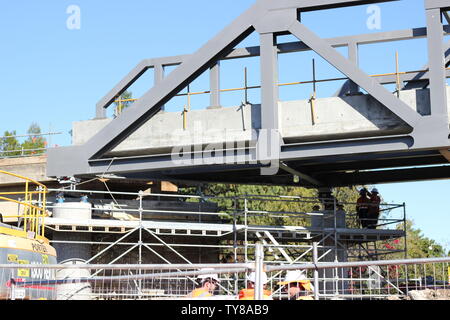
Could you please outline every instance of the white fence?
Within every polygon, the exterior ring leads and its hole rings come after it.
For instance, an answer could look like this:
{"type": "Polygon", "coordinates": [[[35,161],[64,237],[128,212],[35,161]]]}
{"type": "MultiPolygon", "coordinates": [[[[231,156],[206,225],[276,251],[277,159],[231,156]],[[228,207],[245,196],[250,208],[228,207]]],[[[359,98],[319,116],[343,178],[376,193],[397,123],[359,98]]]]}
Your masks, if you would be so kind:
{"type": "Polygon", "coordinates": [[[239,292],[248,285],[247,276],[252,272],[256,272],[254,298],[280,300],[298,298],[299,296],[289,296],[289,283],[284,283],[286,272],[297,271],[304,277],[303,283],[310,282],[311,286],[309,291],[303,290],[301,296],[316,300],[331,299],[371,299],[406,298],[411,291],[428,289],[435,290],[450,290],[450,257],[423,259],[334,263],[322,263],[279,265],[263,265],[263,247],[258,245],[255,262],[243,264],[127,265],[20,265],[14,264],[0,265],[0,277],[1,281],[0,298],[5,299],[96,300],[181,299],[193,299],[189,294],[201,285],[199,277],[205,274],[216,274],[220,281],[210,291],[210,296],[200,296],[201,299],[239,300],[239,292]],[[267,283],[263,285],[263,269],[267,276],[267,283]]]}

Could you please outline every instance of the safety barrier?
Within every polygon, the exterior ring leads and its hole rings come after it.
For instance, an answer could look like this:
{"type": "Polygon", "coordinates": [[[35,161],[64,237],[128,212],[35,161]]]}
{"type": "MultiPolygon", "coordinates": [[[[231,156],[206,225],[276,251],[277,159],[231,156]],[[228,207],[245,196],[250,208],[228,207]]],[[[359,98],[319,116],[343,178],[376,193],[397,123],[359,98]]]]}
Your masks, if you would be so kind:
{"type": "Polygon", "coordinates": [[[248,274],[255,272],[253,298],[258,300],[269,299],[277,300],[296,299],[324,300],[329,299],[351,300],[360,299],[414,299],[414,294],[428,289],[441,295],[441,299],[450,299],[450,257],[419,259],[332,263],[315,263],[284,265],[272,265],[264,263],[264,247],[258,243],[255,261],[248,263],[222,264],[132,265],[88,265],[84,264],[70,265],[0,265],[1,292],[3,299],[38,299],[40,291],[53,292],[46,298],[62,300],[113,300],[144,299],[148,300],[201,299],[238,300],[240,291],[248,286],[248,274]],[[192,296],[192,292],[201,285],[200,280],[208,278],[215,285],[200,294],[192,296]],[[18,277],[18,270],[30,270],[30,278],[18,277]],[[300,290],[292,295],[292,289],[297,283],[301,283],[300,290]],[[289,272],[297,277],[285,279],[289,272]]]}
{"type": "Polygon", "coordinates": [[[44,219],[47,215],[46,205],[47,201],[47,195],[48,191],[46,186],[39,182],[20,175],[0,170],[0,175],[5,175],[18,178],[24,183],[24,191],[0,192],[0,201],[4,201],[17,204],[19,213],[15,215],[10,214],[2,216],[2,219],[23,219],[23,228],[24,232],[30,232],[34,233],[33,237],[40,239],[44,237],[45,226],[44,223],[44,219]]]}
{"type": "MultiPolygon", "coordinates": [[[[24,148],[19,145],[14,147],[18,149],[11,149],[13,150],[7,149],[9,148],[4,149],[0,147],[0,159],[17,158],[25,157],[38,156],[46,154],[47,150],[51,145],[51,141],[48,142],[44,139],[44,147],[38,148],[24,148]]],[[[39,137],[42,138],[47,136],[50,140],[52,136],[58,135],[62,135],[62,132],[48,132],[50,133],[34,134],[20,135],[0,136],[0,146],[2,144],[7,142],[7,139],[28,138],[35,139],[39,137]]]]}

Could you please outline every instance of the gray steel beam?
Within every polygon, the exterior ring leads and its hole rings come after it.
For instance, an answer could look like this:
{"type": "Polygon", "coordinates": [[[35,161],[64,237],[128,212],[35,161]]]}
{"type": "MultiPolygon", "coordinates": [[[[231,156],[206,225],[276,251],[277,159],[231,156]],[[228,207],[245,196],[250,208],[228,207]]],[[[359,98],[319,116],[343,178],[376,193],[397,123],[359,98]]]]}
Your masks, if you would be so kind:
{"type": "Polygon", "coordinates": [[[362,185],[386,183],[409,182],[432,180],[443,180],[450,179],[450,165],[445,166],[437,166],[422,168],[417,168],[401,169],[376,171],[358,172],[335,174],[332,175],[327,173],[324,177],[318,175],[319,180],[327,178],[326,182],[334,186],[343,186],[362,185]]]}
{"type": "Polygon", "coordinates": [[[264,0],[267,4],[267,8],[270,10],[286,9],[293,8],[297,8],[303,11],[321,10],[326,9],[331,9],[352,6],[371,4],[387,2],[398,1],[399,0],[279,0],[275,1],[271,0],[264,0]]]}
{"type": "MultiPolygon", "coordinates": [[[[158,65],[167,66],[179,65],[190,57],[190,55],[182,55],[178,56],[166,57],[151,59],[146,59],[141,62],[126,76],[106,95],[97,104],[97,116],[102,116],[105,112],[102,108],[107,108],[110,104],[136,81],[148,68],[152,68],[158,65]]],[[[396,41],[401,41],[425,38],[427,34],[426,28],[414,28],[412,29],[373,33],[359,35],[338,37],[325,39],[333,48],[344,47],[351,43],[362,45],[396,41]]],[[[238,48],[234,50],[229,54],[220,60],[227,60],[260,56],[260,47],[249,47],[245,48],[238,48]]],[[[277,45],[278,54],[292,53],[306,51],[310,51],[310,48],[302,42],[290,42],[277,45]]],[[[450,30],[450,26],[444,26],[445,34],[449,34],[450,30]]]]}
{"type": "Polygon", "coordinates": [[[440,9],[427,9],[426,11],[428,34],[428,49],[429,65],[430,81],[431,116],[437,117],[448,124],[448,113],[446,87],[446,77],[443,39],[443,29],[441,11],[440,9]]]}
{"type": "Polygon", "coordinates": [[[313,50],[366,91],[374,98],[408,124],[413,127],[419,122],[421,118],[419,114],[413,110],[402,101],[394,96],[389,91],[367,75],[349,61],[322,39],[320,38],[299,22],[295,22],[290,28],[291,33],[306,44],[313,50]]]}
{"type": "MultiPolygon", "coordinates": [[[[164,67],[162,64],[158,64],[154,66],[154,86],[159,85],[164,79],[164,67]]],[[[162,106],[161,109],[162,111],[165,110],[165,106],[162,106]]]]}
{"type": "Polygon", "coordinates": [[[278,76],[278,55],[276,49],[275,37],[273,33],[260,34],[261,48],[261,57],[260,61],[261,71],[261,128],[269,130],[279,130],[279,110],[278,103],[279,99],[278,76]]]}
{"type": "Polygon", "coordinates": [[[213,66],[211,67],[210,72],[210,106],[213,107],[219,107],[221,106],[220,101],[220,62],[218,62],[213,66]]]}
{"type": "MultiPolygon", "coordinates": [[[[110,104],[136,81],[148,68],[152,68],[158,65],[167,66],[179,65],[191,55],[182,55],[180,56],[164,57],[144,60],[125,77],[106,95],[97,103],[96,110],[97,118],[104,118],[106,115],[104,108],[107,108],[110,104]]],[[[326,40],[331,46],[336,48],[340,47],[344,47],[351,43],[362,45],[369,44],[425,38],[427,34],[426,28],[416,28],[411,29],[356,35],[332,38],[326,40]]],[[[240,48],[233,50],[230,54],[223,58],[224,60],[244,58],[260,56],[260,47],[249,47],[247,48],[240,48]]],[[[302,42],[291,42],[289,43],[278,44],[277,48],[279,54],[307,51],[312,50],[302,42]]],[[[450,26],[444,26],[445,34],[450,33],[450,26]]]]}
{"type": "Polygon", "coordinates": [[[128,136],[158,112],[163,105],[195,79],[219,60],[230,53],[234,47],[254,31],[252,26],[257,16],[258,18],[261,11],[259,3],[257,3],[239,17],[230,25],[223,30],[215,37],[208,42],[166,77],[164,81],[151,89],[138,100],[129,107],[126,112],[119,115],[113,122],[109,124],[85,144],[86,152],[89,158],[100,156],[106,151],[116,146],[128,136]]]}
{"type": "Polygon", "coordinates": [[[425,9],[441,9],[450,8],[450,1],[448,0],[425,0],[425,9]]]}
{"type": "MultiPolygon", "coordinates": [[[[142,61],[134,68],[109,92],[96,104],[96,110],[97,118],[104,118],[105,109],[118,97],[123,93],[143,75],[149,68],[153,68],[156,66],[169,66],[178,65],[182,63],[187,56],[175,56],[171,57],[168,57],[152,59],[146,59],[142,61]]],[[[155,70],[155,77],[158,72],[158,70],[155,70]]]]}
{"type": "Polygon", "coordinates": [[[314,175],[326,173],[331,173],[341,171],[356,171],[367,170],[382,169],[417,166],[445,164],[448,162],[439,153],[432,156],[424,157],[401,158],[397,159],[383,159],[383,155],[378,154],[379,159],[375,160],[359,161],[355,160],[347,163],[336,163],[317,165],[301,165],[297,166],[295,161],[288,163],[294,169],[314,175]]]}
{"type": "MultiPolygon", "coordinates": [[[[137,157],[105,159],[92,160],[83,162],[87,166],[80,166],[79,160],[75,157],[69,158],[59,159],[58,154],[54,155],[49,153],[49,170],[47,174],[51,176],[57,176],[74,175],[79,175],[88,173],[92,175],[97,175],[107,173],[125,173],[151,171],[160,171],[165,169],[176,170],[181,170],[191,168],[198,168],[198,172],[202,172],[202,167],[208,167],[208,163],[232,166],[248,164],[254,164],[259,163],[254,149],[244,153],[238,152],[231,154],[222,155],[210,154],[205,155],[204,161],[202,165],[198,165],[194,164],[193,157],[178,162],[174,163],[170,156],[164,157],[137,157]]],[[[397,138],[384,138],[353,140],[342,142],[317,143],[292,146],[283,146],[280,156],[280,160],[285,162],[300,159],[308,159],[318,157],[326,157],[338,155],[348,155],[355,156],[360,154],[395,151],[409,151],[414,139],[406,137],[399,137],[397,138]]],[[[67,153],[74,154],[82,158],[80,147],[70,147],[65,149],[67,153]]]]}
{"type": "MultiPolygon", "coordinates": [[[[358,53],[358,44],[355,42],[351,42],[348,46],[348,55],[349,59],[355,66],[359,66],[358,53]]],[[[355,94],[359,92],[359,88],[357,84],[355,82],[351,81],[350,80],[349,87],[349,93],[351,94],[355,94]]]]}
{"type": "Polygon", "coordinates": [[[423,158],[434,157],[440,154],[435,150],[405,150],[398,152],[368,153],[357,154],[337,155],[318,158],[298,159],[293,162],[287,162],[290,163],[294,163],[295,161],[295,166],[299,167],[320,166],[326,166],[341,165],[345,166],[345,165],[350,163],[359,162],[363,163],[369,161],[381,161],[397,159],[423,158]]]}
{"type": "Polygon", "coordinates": [[[380,137],[356,140],[310,143],[300,144],[293,146],[286,145],[282,146],[281,156],[280,161],[293,161],[297,159],[307,159],[323,157],[328,157],[338,155],[345,156],[345,155],[353,157],[359,154],[389,152],[395,152],[412,151],[414,142],[413,138],[408,136],[398,137],[386,138],[380,137]]]}
{"type": "MultiPolygon", "coordinates": [[[[323,40],[297,21],[284,20],[283,12],[296,13],[295,9],[286,11],[286,8],[299,9],[304,11],[324,9],[372,3],[387,2],[382,0],[365,1],[347,0],[260,0],[193,55],[146,60],[140,64],[107,95],[97,105],[97,116],[102,117],[106,107],[110,104],[150,67],[155,67],[155,85],[152,89],[83,146],[49,151],[49,166],[52,176],[67,175],[70,170],[76,175],[114,173],[138,173],[152,171],[156,174],[169,168],[174,171],[195,168],[201,173],[202,169],[210,166],[198,165],[194,162],[174,164],[170,157],[157,157],[153,156],[122,159],[92,159],[99,157],[122,141],[160,110],[164,104],[205,71],[211,68],[211,101],[217,102],[220,85],[215,67],[220,60],[259,55],[261,56],[263,129],[278,130],[278,95],[277,54],[281,52],[295,52],[307,50],[314,50],[367,92],[415,129],[417,123],[421,124],[420,130],[414,132],[420,139],[419,146],[425,149],[427,138],[433,136],[438,130],[441,149],[447,146],[441,136],[442,128],[436,130],[431,126],[428,135],[424,134],[430,122],[423,123],[421,116],[395,97],[378,83],[377,79],[371,78],[357,67],[357,46],[362,44],[420,38],[427,36],[427,29],[423,28],[323,40]],[[261,46],[256,48],[233,49],[237,44],[254,31],[255,27],[260,34],[261,46]],[[288,30],[302,41],[277,45],[274,35],[288,30]],[[161,74],[156,69],[169,65],[180,65],[163,81],[156,80],[161,74]],[[349,60],[340,55],[334,48],[349,45],[349,60]]],[[[308,143],[282,146],[280,160],[285,161],[345,155],[354,157],[358,155],[391,152],[413,151],[418,149],[412,136],[401,136],[308,143]]],[[[219,156],[211,155],[208,160],[233,167],[238,162],[244,163],[249,161],[253,164],[260,160],[253,149],[245,154],[219,156]]],[[[448,26],[440,29],[436,20],[428,19],[428,27],[430,33],[440,33],[439,37],[449,30],[448,26]]],[[[430,77],[443,76],[441,63],[434,61],[435,65],[430,70],[430,77]]],[[[435,58],[444,51],[435,47],[436,40],[430,40],[430,58],[435,58]]],[[[289,176],[278,175],[273,177],[262,177],[257,181],[285,181],[289,176]]],[[[442,100],[442,88],[434,83],[435,93],[435,101],[442,100]]],[[[427,4],[438,5],[449,1],[429,0],[427,4]]]]}

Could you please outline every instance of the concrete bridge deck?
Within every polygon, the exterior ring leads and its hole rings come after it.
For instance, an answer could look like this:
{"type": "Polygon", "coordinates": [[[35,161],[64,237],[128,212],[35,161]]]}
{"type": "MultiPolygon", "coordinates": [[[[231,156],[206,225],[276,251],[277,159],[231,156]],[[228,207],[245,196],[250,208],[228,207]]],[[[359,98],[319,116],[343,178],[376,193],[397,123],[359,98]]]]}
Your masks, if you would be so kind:
{"type": "MultiPolygon", "coordinates": [[[[413,140],[410,135],[412,128],[370,96],[362,95],[316,99],[315,111],[312,115],[310,102],[306,100],[278,102],[281,114],[279,130],[283,146],[300,149],[312,147],[310,155],[306,154],[300,159],[294,159],[281,153],[280,158],[295,172],[313,177],[312,181],[318,180],[334,185],[345,185],[413,180],[450,178],[450,167],[446,166],[450,159],[450,153],[447,148],[410,150],[413,140]],[[361,152],[354,148],[345,148],[346,144],[356,143],[367,138],[372,139],[374,143],[378,142],[382,146],[373,149],[377,153],[361,152]],[[329,143],[342,146],[339,155],[315,156],[314,145],[329,143]],[[402,171],[380,171],[373,173],[368,170],[418,166],[443,165],[432,169],[414,169],[409,176],[402,171]]],[[[187,128],[183,129],[183,116],[178,112],[160,112],[112,150],[106,153],[104,163],[113,163],[121,160],[130,162],[149,158],[155,161],[151,171],[129,169],[120,173],[130,177],[163,178],[183,182],[195,181],[218,182],[271,183],[292,184],[292,172],[282,170],[268,180],[260,176],[259,166],[248,163],[253,159],[251,150],[256,149],[257,137],[261,130],[261,105],[247,105],[239,107],[216,108],[190,111],[187,116],[187,128]],[[222,150],[241,148],[242,163],[228,163],[208,158],[211,154],[228,152],[222,150]],[[157,161],[164,157],[173,163],[157,161]],[[180,162],[189,163],[181,168],[177,167],[180,162]],[[191,152],[198,152],[194,157],[191,152]]],[[[109,118],[75,122],[73,126],[73,142],[75,146],[81,146],[114,120],[109,118]]],[[[400,91],[400,99],[420,115],[429,117],[431,110],[429,89],[400,91]]]]}

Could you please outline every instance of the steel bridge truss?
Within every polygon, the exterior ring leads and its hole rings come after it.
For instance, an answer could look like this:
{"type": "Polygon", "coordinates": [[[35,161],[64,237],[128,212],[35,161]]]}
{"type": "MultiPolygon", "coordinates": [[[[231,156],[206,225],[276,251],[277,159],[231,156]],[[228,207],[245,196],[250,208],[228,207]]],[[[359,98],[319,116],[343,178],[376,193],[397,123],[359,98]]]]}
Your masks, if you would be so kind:
{"type": "Polygon", "coordinates": [[[445,178],[450,178],[449,125],[446,85],[446,79],[450,74],[446,67],[449,63],[450,43],[444,43],[444,36],[450,33],[447,10],[450,6],[450,0],[424,0],[427,26],[419,28],[323,39],[301,22],[302,13],[319,10],[386,2],[395,0],[258,0],[254,5],[192,55],[145,60],[140,63],[97,104],[96,115],[98,119],[106,117],[106,109],[142,75],[149,69],[154,69],[156,85],[83,145],[48,150],[48,176],[95,176],[107,172],[121,177],[186,181],[279,184],[311,187],[382,183],[445,178]],[[278,54],[313,50],[348,78],[339,95],[363,90],[411,128],[408,134],[298,143],[281,142],[278,151],[281,170],[275,175],[263,175],[260,171],[271,158],[260,151],[260,135],[254,139],[254,146],[224,154],[216,153],[209,154],[211,162],[224,165],[210,165],[174,164],[169,154],[119,158],[108,158],[107,153],[123,141],[164,108],[165,104],[204,72],[210,71],[210,106],[220,106],[220,62],[229,59],[260,57],[261,71],[261,127],[259,131],[276,132],[275,138],[269,139],[269,144],[277,144],[280,140],[280,124],[278,69],[278,54]],[[371,77],[358,67],[358,47],[362,45],[416,39],[427,38],[429,62],[424,71],[371,77]],[[432,112],[422,116],[382,85],[399,82],[406,84],[402,89],[429,88],[432,112]],[[236,48],[236,46],[253,32],[259,33],[260,47],[236,48]],[[298,38],[298,42],[278,43],[279,36],[289,34],[298,38]],[[336,50],[340,47],[348,47],[348,59],[336,50]],[[177,65],[177,68],[165,77],[164,68],[177,65]],[[292,176],[300,177],[300,182],[293,182],[292,176]],[[417,168],[411,166],[427,166],[417,168]]]}

